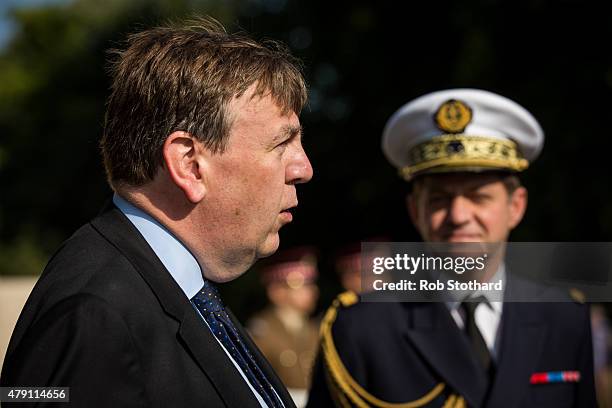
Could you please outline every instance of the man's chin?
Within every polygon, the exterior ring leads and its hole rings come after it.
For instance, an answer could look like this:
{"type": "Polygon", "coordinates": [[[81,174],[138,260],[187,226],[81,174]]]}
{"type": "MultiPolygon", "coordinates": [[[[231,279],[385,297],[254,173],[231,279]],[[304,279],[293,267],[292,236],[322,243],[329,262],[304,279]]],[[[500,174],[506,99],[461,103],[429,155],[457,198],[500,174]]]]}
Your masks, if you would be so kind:
{"type": "Polygon", "coordinates": [[[257,251],[257,258],[265,258],[270,256],[274,254],[278,250],[280,243],[279,233],[270,233],[266,239],[259,247],[257,251]]]}

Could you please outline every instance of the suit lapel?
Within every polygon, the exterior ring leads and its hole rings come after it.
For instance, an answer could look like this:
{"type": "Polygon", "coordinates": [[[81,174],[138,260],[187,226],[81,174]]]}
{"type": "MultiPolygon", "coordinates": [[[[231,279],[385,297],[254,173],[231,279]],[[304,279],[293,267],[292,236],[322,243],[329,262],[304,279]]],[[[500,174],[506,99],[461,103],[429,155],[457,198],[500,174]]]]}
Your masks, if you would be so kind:
{"type": "Polygon", "coordinates": [[[495,407],[499,406],[512,407],[518,406],[520,399],[524,396],[529,385],[530,376],[534,371],[540,355],[543,349],[546,330],[545,322],[538,313],[538,309],[529,303],[505,303],[503,311],[500,348],[498,353],[499,363],[495,380],[486,406],[495,407]]]}
{"type": "Polygon", "coordinates": [[[420,352],[424,358],[450,387],[460,393],[467,401],[469,406],[477,407],[481,405],[486,395],[487,387],[487,379],[483,370],[472,356],[471,350],[468,342],[464,335],[453,320],[444,303],[440,302],[431,303],[411,304],[404,305],[412,316],[412,324],[407,327],[405,334],[420,352]]]}
{"type": "Polygon", "coordinates": [[[229,407],[242,406],[247,407],[260,408],[260,405],[246,382],[241,376],[208,328],[206,328],[200,316],[195,313],[186,313],[179,331],[181,337],[199,365],[217,389],[223,399],[229,407]]]}
{"type": "Polygon", "coordinates": [[[295,405],[286,388],[277,375],[265,357],[261,353],[258,347],[254,343],[248,334],[239,323],[231,311],[227,308],[228,314],[251,352],[256,362],[272,385],[286,408],[295,408],[295,405]]]}
{"type": "Polygon", "coordinates": [[[126,217],[114,205],[110,205],[90,224],[129,260],[154,293],[165,313],[180,323],[179,334],[185,347],[216,389],[227,406],[261,407],[246,383],[182,291],[142,236],[126,217]]]}

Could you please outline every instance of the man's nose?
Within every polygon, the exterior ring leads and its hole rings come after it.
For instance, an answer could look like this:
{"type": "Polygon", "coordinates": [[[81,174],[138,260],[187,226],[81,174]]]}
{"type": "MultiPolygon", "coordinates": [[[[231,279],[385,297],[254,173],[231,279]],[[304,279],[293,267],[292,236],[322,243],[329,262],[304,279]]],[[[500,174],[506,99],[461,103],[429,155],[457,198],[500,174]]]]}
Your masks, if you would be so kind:
{"type": "Polygon", "coordinates": [[[302,146],[300,145],[298,150],[286,168],[286,178],[287,184],[299,184],[308,182],[313,176],[313,168],[307,155],[302,146]]]}
{"type": "Polygon", "coordinates": [[[471,216],[471,208],[469,200],[462,196],[456,196],[451,199],[449,203],[448,214],[448,220],[451,224],[456,225],[462,225],[469,221],[471,216]]]}

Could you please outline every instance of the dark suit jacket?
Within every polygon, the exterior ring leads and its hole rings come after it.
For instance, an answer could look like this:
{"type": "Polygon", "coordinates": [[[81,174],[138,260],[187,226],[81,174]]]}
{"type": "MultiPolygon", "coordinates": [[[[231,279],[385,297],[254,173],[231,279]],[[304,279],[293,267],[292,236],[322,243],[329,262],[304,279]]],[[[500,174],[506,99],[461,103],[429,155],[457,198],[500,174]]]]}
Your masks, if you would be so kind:
{"type": "MultiPolygon", "coordinates": [[[[596,407],[594,384],[590,322],[587,305],[573,303],[505,303],[502,316],[497,371],[490,386],[488,377],[476,361],[464,332],[458,328],[444,303],[358,303],[352,306],[340,308],[331,332],[340,358],[351,376],[368,392],[381,400],[394,403],[416,401],[442,382],[445,390],[425,407],[441,407],[451,394],[463,396],[469,407],[515,408],[522,407],[596,407]],[[551,371],[580,371],[581,379],[579,383],[529,384],[532,373],[551,371]]],[[[329,407],[334,405],[327,377],[331,375],[320,355],[317,359],[308,407],[329,407]]]]}
{"type": "MultiPolygon", "coordinates": [[[[24,307],[10,342],[0,382],[4,386],[70,386],[70,406],[131,407],[259,407],[257,400],[190,302],[137,230],[117,208],[109,205],[99,216],[76,232],[51,259],[24,307]]],[[[241,331],[255,358],[287,407],[295,407],[286,390],[246,333],[241,331]]],[[[234,319],[236,326],[242,331],[240,324],[234,319]]],[[[14,404],[22,408],[28,405],[14,404]]]]}

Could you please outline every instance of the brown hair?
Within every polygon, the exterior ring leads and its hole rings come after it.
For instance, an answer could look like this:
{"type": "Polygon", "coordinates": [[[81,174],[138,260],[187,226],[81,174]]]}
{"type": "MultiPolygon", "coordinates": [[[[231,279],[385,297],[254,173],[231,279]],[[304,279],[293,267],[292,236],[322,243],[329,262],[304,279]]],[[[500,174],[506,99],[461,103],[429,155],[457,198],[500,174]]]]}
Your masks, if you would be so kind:
{"type": "Polygon", "coordinates": [[[519,178],[516,174],[512,173],[508,173],[506,174],[501,176],[501,180],[505,187],[509,195],[510,195],[517,189],[522,186],[521,180],[519,178]]]}
{"type": "Polygon", "coordinates": [[[240,33],[227,33],[223,26],[213,18],[203,17],[185,24],[154,28],[128,36],[126,50],[110,50],[111,95],[108,100],[101,146],[107,177],[112,187],[122,183],[137,187],[153,179],[162,162],[162,149],[167,136],[178,129],[192,134],[214,153],[224,153],[232,121],[226,109],[232,98],[241,96],[250,86],[256,83],[255,96],[264,96],[269,93],[285,114],[292,111],[299,115],[306,101],[307,92],[300,65],[283,44],[270,40],[259,43],[240,33]]]}

